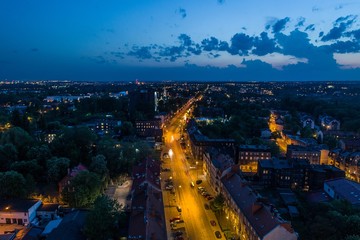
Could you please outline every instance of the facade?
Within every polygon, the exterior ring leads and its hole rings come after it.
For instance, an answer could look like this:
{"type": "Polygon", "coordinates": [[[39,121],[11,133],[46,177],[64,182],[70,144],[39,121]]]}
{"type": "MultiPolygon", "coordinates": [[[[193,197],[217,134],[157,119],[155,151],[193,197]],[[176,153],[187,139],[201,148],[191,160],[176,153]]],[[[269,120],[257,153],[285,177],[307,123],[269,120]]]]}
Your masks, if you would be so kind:
{"type": "Polygon", "coordinates": [[[138,136],[143,137],[151,137],[158,141],[162,141],[162,137],[163,133],[161,128],[162,124],[161,119],[152,119],[154,120],[140,121],[136,121],[135,124],[136,132],[138,136]]]}
{"type": "Polygon", "coordinates": [[[217,193],[221,192],[220,191],[221,185],[220,180],[223,175],[225,171],[232,167],[234,164],[234,160],[231,149],[220,148],[208,147],[204,152],[203,161],[204,159],[203,166],[203,170],[205,174],[206,174],[210,181],[210,184],[217,193]]]}
{"type": "Polygon", "coordinates": [[[58,189],[60,194],[64,188],[68,185],[70,184],[71,180],[81,172],[84,171],[89,170],[84,165],[80,164],[79,165],[70,170],[69,168],[68,173],[58,184],[58,189]]]}
{"type": "Polygon", "coordinates": [[[322,189],[325,181],[327,180],[340,178],[344,178],[345,176],[345,172],[333,166],[329,165],[311,165],[311,168],[309,172],[309,189],[311,190],[315,190],[322,189]]]}
{"type": "Polygon", "coordinates": [[[320,164],[321,152],[318,148],[312,147],[307,147],[296,145],[288,145],[286,155],[287,159],[299,158],[300,159],[305,159],[309,160],[310,164],[320,164]]]}
{"type": "Polygon", "coordinates": [[[0,224],[12,224],[27,225],[29,224],[35,219],[37,210],[40,206],[42,202],[39,200],[29,199],[25,200],[19,199],[15,199],[11,200],[0,200],[0,224]]]}
{"type": "Polygon", "coordinates": [[[240,145],[238,148],[238,156],[237,163],[241,164],[240,165],[240,168],[242,172],[257,172],[258,160],[270,159],[271,157],[270,147],[263,145],[240,145]]]}
{"type": "Polygon", "coordinates": [[[347,179],[341,178],[339,179],[335,179],[326,181],[324,184],[324,190],[332,199],[341,200],[341,199],[346,200],[356,207],[360,206],[360,184],[356,182],[347,179]]]}
{"type": "Polygon", "coordinates": [[[222,186],[222,193],[225,199],[226,205],[227,205],[226,214],[232,223],[231,228],[241,240],[278,240],[280,239],[295,240],[299,237],[292,227],[290,222],[283,220],[279,215],[273,206],[263,201],[260,195],[250,188],[248,183],[235,172],[238,169],[234,168],[235,171],[228,172],[221,180],[222,186]]]}
{"type": "Polygon", "coordinates": [[[309,189],[309,173],[311,167],[308,160],[304,159],[289,159],[291,160],[283,159],[273,158],[268,160],[262,160],[258,162],[258,174],[260,181],[263,186],[272,187],[295,188],[305,189],[309,189]]]}
{"type": "Polygon", "coordinates": [[[335,149],[330,152],[329,153],[329,159],[328,164],[332,165],[345,171],[346,177],[350,179],[355,181],[360,182],[360,151],[354,152],[344,151],[340,149],[335,149]]]}

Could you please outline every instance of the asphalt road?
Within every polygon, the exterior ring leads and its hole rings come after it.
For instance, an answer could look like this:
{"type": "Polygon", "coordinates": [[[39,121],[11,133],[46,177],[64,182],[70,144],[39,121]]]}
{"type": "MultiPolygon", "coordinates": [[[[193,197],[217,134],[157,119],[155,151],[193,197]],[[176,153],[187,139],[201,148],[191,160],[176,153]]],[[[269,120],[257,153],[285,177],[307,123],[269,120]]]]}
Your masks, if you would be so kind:
{"type": "Polygon", "coordinates": [[[211,191],[201,171],[202,162],[198,164],[197,169],[190,169],[183,151],[178,140],[181,136],[181,130],[180,125],[184,123],[184,115],[190,106],[185,106],[182,111],[175,115],[164,131],[165,141],[165,147],[163,152],[173,151],[169,158],[165,159],[162,168],[171,168],[171,171],[162,173],[162,182],[166,220],[168,235],[168,239],[172,239],[172,233],[169,220],[175,217],[179,217],[184,220],[185,230],[184,238],[191,239],[192,240],[197,239],[201,240],[206,239],[217,239],[215,236],[215,231],[221,231],[218,225],[212,227],[209,220],[217,220],[211,210],[206,210],[204,206],[205,203],[209,203],[210,202],[198,193],[196,182],[197,177],[204,180],[201,185],[205,186],[209,193],[211,191]],[[170,178],[172,176],[175,195],[165,190],[165,180],[170,178]],[[177,206],[181,207],[182,211],[178,213],[177,206]],[[191,187],[191,182],[194,182],[195,187],[191,187]]]}

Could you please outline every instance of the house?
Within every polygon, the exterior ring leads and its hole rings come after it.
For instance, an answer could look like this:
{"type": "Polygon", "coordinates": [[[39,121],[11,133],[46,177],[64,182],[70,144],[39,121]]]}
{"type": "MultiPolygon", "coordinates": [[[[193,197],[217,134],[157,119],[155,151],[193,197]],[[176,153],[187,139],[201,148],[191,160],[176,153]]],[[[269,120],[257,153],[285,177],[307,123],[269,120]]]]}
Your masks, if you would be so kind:
{"type": "Polygon", "coordinates": [[[34,221],[36,217],[36,211],[40,206],[42,202],[40,200],[32,199],[14,199],[10,200],[0,200],[0,223],[11,224],[27,225],[34,221]]]}
{"type": "Polygon", "coordinates": [[[136,134],[141,137],[148,138],[150,137],[155,138],[156,141],[161,142],[162,140],[163,132],[161,126],[162,128],[162,120],[160,119],[152,119],[154,120],[149,120],[135,121],[136,134]]]}
{"type": "Polygon", "coordinates": [[[88,170],[87,167],[86,167],[80,163],[79,165],[70,170],[69,168],[68,173],[63,179],[62,178],[58,184],[58,189],[60,194],[65,187],[66,186],[70,184],[71,180],[81,172],[83,171],[87,171],[88,170]]]}
{"type": "Polygon", "coordinates": [[[308,127],[312,129],[314,129],[315,125],[315,123],[314,118],[306,114],[301,114],[300,117],[300,123],[303,128],[308,127]]]}
{"type": "Polygon", "coordinates": [[[301,159],[305,159],[309,160],[310,164],[320,164],[321,153],[320,149],[310,146],[307,147],[298,145],[288,145],[286,155],[287,159],[297,158],[301,159]]]}
{"type": "Polygon", "coordinates": [[[319,119],[322,127],[326,130],[340,130],[340,121],[335,119],[336,118],[331,117],[327,115],[322,115],[324,116],[320,116],[319,119]]]}
{"type": "Polygon", "coordinates": [[[239,239],[278,240],[280,239],[295,240],[299,237],[292,227],[290,222],[282,219],[275,209],[273,205],[268,204],[263,198],[252,189],[247,181],[241,178],[241,176],[237,173],[238,169],[234,168],[232,170],[222,177],[221,181],[222,185],[222,193],[228,208],[226,208],[226,217],[229,218],[232,224],[231,229],[235,232],[239,239]]]}
{"type": "Polygon", "coordinates": [[[85,235],[83,234],[83,230],[85,223],[86,217],[88,213],[88,211],[84,210],[75,210],[65,215],[64,217],[54,230],[52,230],[46,238],[48,240],[60,240],[64,239],[69,240],[85,240],[87,239],[85,235]]]}
{"type": "Polygon", "coordinates": [[[46,203],[47,204],[43,204],[37,209],[36,216],[40,219],[54,220],[58,215],[58,212],[60,204],[46,203]]]}
{"type": "Polygon", "coordinates": [[[220,180],[223,174],[230,168],[235,164],[231,149],[221,148],[208,147],[204,152],[203,160],[204,158],[203,167],[204,173],[209,177],[210,183],[210,184],[217,193],[220,192],[220,180]]]}
{"type": "Polygon", "coordinates": [[[238,154],[237,163],[241,164],[240,165],[240,168],[242,172],[257,172],[257,170],[258,160],[269,159],[271,158],[271,151],[269,146],[263,145],[240,145],[238,148],[238,154]]]}
{"type": "Polygon", "coordinates": [[[138,166],[134,166],[132,175],[133,177],[133,183],[131,193],[130,215],[129,222],[128,239],[166,239],[166,229],[164,207],[160,182],[160,162],[146,157],[138,166]]]}
{"type": "Polygon", "coordinates": [[[360,205],[360,184],[356,182],[347,179],[341,178],[340,179],[336,179],[325,181],[324,186],[324,190],[332,199],[339,200],[346,200],[353,205],[359,207],[360,205]]]}
{"type": "Polygon", "coordinates": [[[258,161],[258,174],[260,182],[263,186],[273,187],[294,188],[307,189],[309,188],[308,181],[309,172],[311,167],[309,161],[305,159],[283,159],[274,158],[267,160],[262,160],[258,161]]]}
{"type": "Polygon", "coordinates": [[[360,151],[360,138],[354,138],[352,139],[341,139],[339,142],[340,148],[345,151],[360,151]]]}

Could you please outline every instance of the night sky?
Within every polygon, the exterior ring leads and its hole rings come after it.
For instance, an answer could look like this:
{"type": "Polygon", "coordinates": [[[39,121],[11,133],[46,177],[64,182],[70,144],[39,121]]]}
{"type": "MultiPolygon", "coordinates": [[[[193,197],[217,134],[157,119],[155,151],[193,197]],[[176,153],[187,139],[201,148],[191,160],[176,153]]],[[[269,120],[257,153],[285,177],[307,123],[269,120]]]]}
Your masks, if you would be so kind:
{"type": "Polygon", "coordinates": [[[0,0],[0,80],[77,80],[132,81],[136,79],[143,81],[164,80],[243,81],[253,81],[360,80],[360,9],[360,0],[272,0],[96,0],[0,0]]]}

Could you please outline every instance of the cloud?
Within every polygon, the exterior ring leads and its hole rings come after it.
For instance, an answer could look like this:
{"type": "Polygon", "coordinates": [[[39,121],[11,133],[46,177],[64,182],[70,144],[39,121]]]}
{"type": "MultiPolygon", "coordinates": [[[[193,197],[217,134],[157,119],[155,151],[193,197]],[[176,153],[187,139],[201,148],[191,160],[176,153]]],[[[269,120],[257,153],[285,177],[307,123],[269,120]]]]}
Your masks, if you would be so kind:
{"type": "Polygon", "coordinates": [[[191,37],[185,34],[180,34],[178,38],[180,41],[182,46],[191,46],[192,44],[191,37]]]}
{"type": "Polygon", "coordinates": [[[305,31],[314,31],[315,29],[315,25],[313,24],[308,25],[305,29],[305,31]]]}
{"type": "Polygon", "coordinates": [[[225,0],[217,0],[218,4],[222,4],[221,5],[225,3],[225,0]]]}
{"type": "Polygon", "coordinates": [[[325,42],[326,41],[336,40],[341,38],[349,27],[351,27],[354,22],[355,22],[356,16],[352,15],[347,15],[349,16],[338,18],[334,23],[334,25],[332,29],[320,39],[325,42]]]}
{"type": "Polygon", "coordinates": [[[358,41],[353,41],[347,40],[349,41],[338,41],[334,43],[329,46],[330,50],[335,53],[349,53],[356,52],[360,51],[360,42],[358,41]]]}
{"type": "Polygon", "coordinates": [[[305,18],[304,17],[300,17],[298,20],[298,24],[297,22],[296,27],[299,27],[304,26],[305,20],[305,18]]]}
{"type": "Polygon", "coordinates": [[[278,20],[272,27],[272,32],[275,33],[281,32],[283,29],[284,31],[284,29],[286,25],[290,20],[289,16],[288,18],[287,16],[286,18],[278,20]]]}
{"type": "Polygon", "coordinates": [[[219,48],[219,41],[218,39],[214,37],[209,37],[211,38],[202,40],[201,45],[202,43],[202,47],[204,51],[209,51],[218,50],[219,48]]]}
{"type": "Polygon", "coordinates": [[[138,47],[136,46],[131,49],[133,50],[128,53],[129,56],[134,56],[139,59],[151,59],[152,57],[152,55],[150,51],[150,47],[138,47]]]}
{"type": "Polygon", "coordinates": [[[228,50],[229,53],[233,55],[238,55],[236,54],[243,55],[247,55],[249,50],[253,47],[253,37],[251,37],[243,33],[236,33],[231,39],[231,45],[228,50]]]}
{"type": "Polygon", "coordinates": [[[252,53],[257,55],[259,56],[263,56],[269,53],[272,53],[277,50],[275,41],[273,40],[275,39],[269,39],[269,38],[266,32],[262,32],[260,35],[260,37],[256,37],[253,42],[254,47],[255,47],[252,51],[252,53]]]}
{"type": "Polygon", "coordinates": [[[180,8],[179,7],[178,12],[183,19],[186,18],[187,14],[186,10],[182,8],[180,8]]]}
{"type": "Polygon", "coordinates": [[[110,54],[115,57],[123,59],[124,57],[124,53],[123,52],[115,51],[111,51],[110,54]]]}

